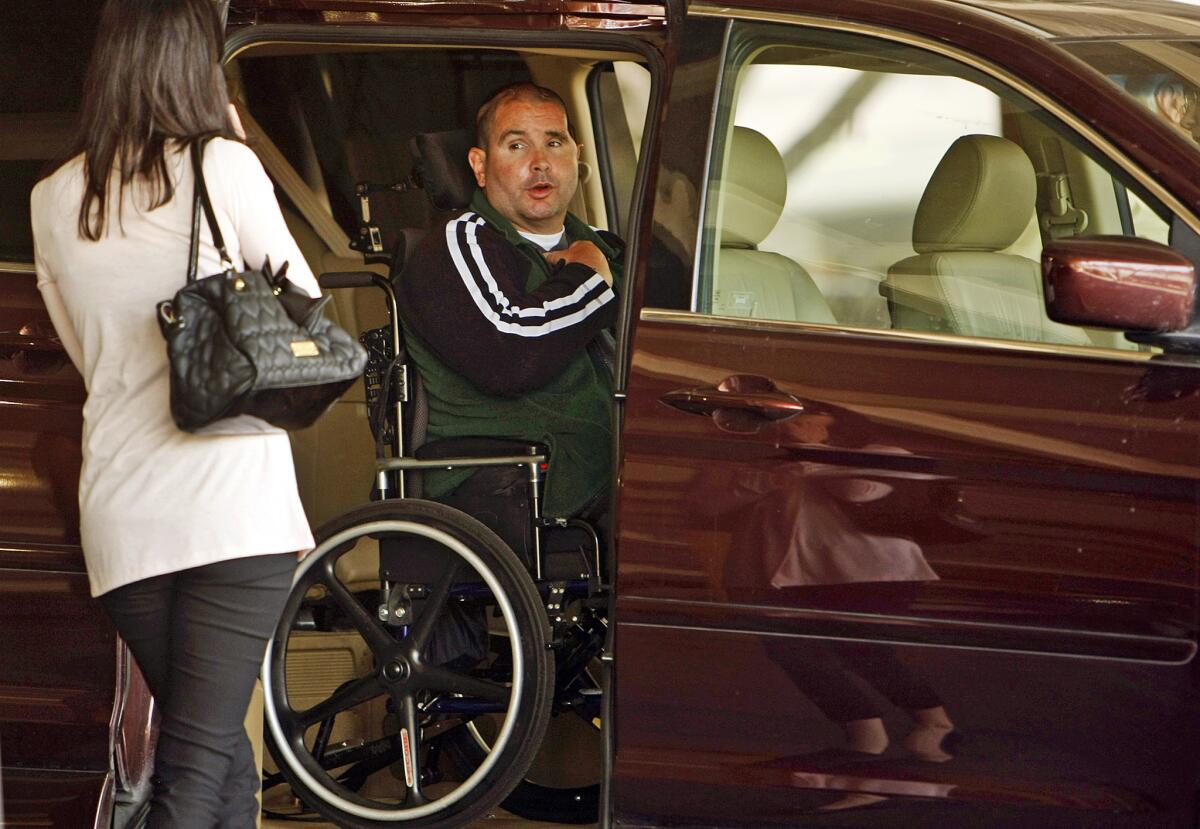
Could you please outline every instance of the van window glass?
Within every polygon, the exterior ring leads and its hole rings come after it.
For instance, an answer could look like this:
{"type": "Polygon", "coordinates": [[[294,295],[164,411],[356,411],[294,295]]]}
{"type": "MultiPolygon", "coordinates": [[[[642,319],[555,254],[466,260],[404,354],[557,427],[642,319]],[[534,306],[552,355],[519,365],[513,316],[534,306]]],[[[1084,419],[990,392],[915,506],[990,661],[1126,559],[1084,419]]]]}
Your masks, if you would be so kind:
{"type": "Polygon", "coordinates": [[[1135,348],[1118,333],[1061,325],[1046,317],[1038,262],[1045,241],[1071,236],[1125,233],[1165,242],[1169,215],[1152,197],[1133,188],[1102,155],[1037,105],[969,68],[918,49],[869,38],[758,24],[737,24],[728,53],[705,206],[697,310],[715,315],[796,321],[862,328],[883,328],[1108,348],[1135,348]]]}

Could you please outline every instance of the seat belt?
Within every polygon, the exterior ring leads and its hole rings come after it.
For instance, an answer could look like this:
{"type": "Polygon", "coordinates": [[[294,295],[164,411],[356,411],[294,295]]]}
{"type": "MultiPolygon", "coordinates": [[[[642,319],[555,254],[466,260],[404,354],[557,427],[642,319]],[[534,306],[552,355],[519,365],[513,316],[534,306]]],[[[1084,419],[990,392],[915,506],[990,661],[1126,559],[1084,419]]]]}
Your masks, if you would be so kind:
{"type": "Polygon", "coordinates": [[[249,143],[256,152],[267,171],[334,256],[346,259],[358,259],[362,257],[350,247],[349,237],[250,113],[244,107],[239,107],[239,113],[249,143]]]}
{"type": "Polygon", "coordinates": [[[1088,227],[1089,217],[1085,211],[1075,206],[1064,155],[1060,141],[1057,137],[1046,137],[1040,142],[1041,168],[1037,173],[1039,192],[1037,202],[1039,224],[1044,236],[1053,239],[1078,236],[1088,227]]]}

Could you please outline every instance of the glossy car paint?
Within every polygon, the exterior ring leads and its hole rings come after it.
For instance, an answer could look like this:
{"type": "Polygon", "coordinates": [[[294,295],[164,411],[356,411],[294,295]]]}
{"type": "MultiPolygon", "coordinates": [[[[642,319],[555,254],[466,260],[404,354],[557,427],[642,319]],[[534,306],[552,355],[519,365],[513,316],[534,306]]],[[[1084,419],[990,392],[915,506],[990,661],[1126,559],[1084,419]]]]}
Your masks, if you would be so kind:
{"type": "MultiPolygon", "coordinates": [[[[1172,367],[1100,361],[1081,379],[1076,355],[1012,353],[816,331],[746,331],[644,318],[638,334],[626,421],[618,594],[617,803],[623,814],[773,822],[834,801],[847,790],[911,798],[912,819],[970,815],[977,806],[990,825],[1028,825],[1030,807],[1190,815],[1200,767],[1191,760],[1200,735],[1195,686],[1197,441],[1192,402],[1170,397],[1181,378],[1172,367]],[[844,743],[833,723],[805,698],[813,684],[861,683],[888,650],[932,686],[966,737],[960,761],[927,764],[895,750],[880,762],[821,754],[844,743]],[[673,390],[768,370],[777,388],[806,403],[806,413],[774,423],[733,407],[704,416],[674,410],[660,401],[673,390]],[[776,586],[794,538],[801,532],[838,578],[834,557],[875,554],[879,562],[921,555],[938,580],[881,582],[896,575],[851,561],[841,584],[776,586]],[[846,483],[887,492],[876,501],[853,503],[838,497],[846,483]],[[775,798],[731,798],[727,785],[775,790],[775,798]]],[[[896,743],[909,727],[903,710],[880,704],[896,743]]]]}
{"type": "Polygon", "coordinates": [[[31,273],[0,267],[0,494],[0,719],[0,756],[3,760],[6,822],[10,826],[84,826],[65,821],[64,814],[96,814],[103,798],[110,767],[110,728],[118,685],[116,636],[100,608],[90,597],[78,543],[77,485],[80,456],[82,382],[55,341],[31,273]],[[70,785],[51,789],[48,782],[66,780],[70,785]]]}
{"type": "MultiPolygon", "coordinates": [[[[664,128],[654,211],[642,217],[654,239],[639,261],[640,296],[624,410],[618,527],[615,809],[619,822],[879,826],[1191,826],[1195,820],[1200,701],[1195,682],[1197,540],[1200,463],[1195,404],[1200,377],[1192,363],[934,336],[731,319],[650,310],[679,296],[661,283],[691,280],[698,235],[696,202],[680,195],[677,181],[704,182],[705,147],[720,64],[723,16],[688,20],[676,39],[681,49],[664,128]],[[902,744],[913,722],[898,698],[896,667],[937,694],[958,731],[945,753],[913,753],[902,744]],[[892,743],[878,758],[848,752],[829,700],[842,692],[872,696],[892,743]],[[802,586],[793,574],[805,554],[826,570],[824,583],[802,586]]],[[[943,44],[947,39],[1049,92],[1072,80],[1071,105],[1135,158],[1175,158],[1181,172],[1194,169],[1194,155],[1146,115],[1130,111],[1094,76],[1027,32],[944,4],[811,3],[795,22],[943,44]]],[[[1197,205],[1194,183],[1163,174],[1179,204],[1197,205]]],[[[756,4],[773,18],[786,4],[756,4]]]]}
{"type": "Polygon", "coordinates": [[[1117,322],[1121,330],[1174,331],[1186,328],[1194,318],[1196,273],[1194,264],[1186,257],[1170,248],[1143,240],[1123,237],[1089,237],[1057,240],[1046,245],[1042,254],[1042,269],[1048,316],[1059,322],[1084,326],[1117,322]]]}

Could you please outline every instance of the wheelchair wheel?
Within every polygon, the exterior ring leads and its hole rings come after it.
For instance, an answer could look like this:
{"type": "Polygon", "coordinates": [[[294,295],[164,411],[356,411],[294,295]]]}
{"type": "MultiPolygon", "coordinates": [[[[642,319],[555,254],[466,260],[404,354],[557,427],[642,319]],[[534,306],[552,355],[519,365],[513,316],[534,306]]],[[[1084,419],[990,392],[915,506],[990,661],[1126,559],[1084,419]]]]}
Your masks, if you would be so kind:
{"type": "Polygon", "coordinates": [[[335,519],[318,530],[316,548],[298,567],[293,589],[263,665],[267,743],[280,774],[303,804],[341,826],[366,829],[463,825],[497,805],[520,782],[541,744],[553,699],[553,675],[544,608],[524,566],[499,538],[471,517],[443,505],[408,499],[369,504],[335,519]],[[484,714],[499,727],[481,763],[466,774],[449,774],[440,750],[447,737],[484,714]],[[413,570],[404,570],[411,549],[413,570]]]}
{"type": "MultiPolygon", "coordinates": [[[[579,617],[579,622],[567,630],[557,645],[555,696],[552,714],[542,745],[521,782],[502,803],[505,810],[528,820],[569,824],[588,824],[597,822],[602,773],[601,684],[600,658],[606,629],[605,619],[590,610],[575,606],[569,612],[579,617]]],[[[494,742],[500,723],[495,716],[481,716],[447,736],[446,752],[461,770],[471,771],[481,763],[494,742]]]]}

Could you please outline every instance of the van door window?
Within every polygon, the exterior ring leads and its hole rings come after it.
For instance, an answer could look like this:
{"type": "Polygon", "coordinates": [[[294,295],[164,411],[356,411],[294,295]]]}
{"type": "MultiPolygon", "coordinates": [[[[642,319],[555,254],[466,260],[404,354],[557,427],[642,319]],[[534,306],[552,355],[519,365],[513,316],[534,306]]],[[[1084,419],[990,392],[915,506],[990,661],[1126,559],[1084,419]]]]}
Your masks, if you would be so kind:
{"type": "Polygon", "coordinates": [[[1134,187],[1107,159],[1043,109],[974,70],[937,55],[875,39],[754,24],[737,24],[731,37],[712,150],[702,238],[696,310],[709,314],[1107,348],[1134,348],[1118,334],[1058,324],[1046,317],[1039,264],[1043,243],[1068,236],[1126,233],[1165,242],[1169,213],[1149,195],[1134,187]]]}

